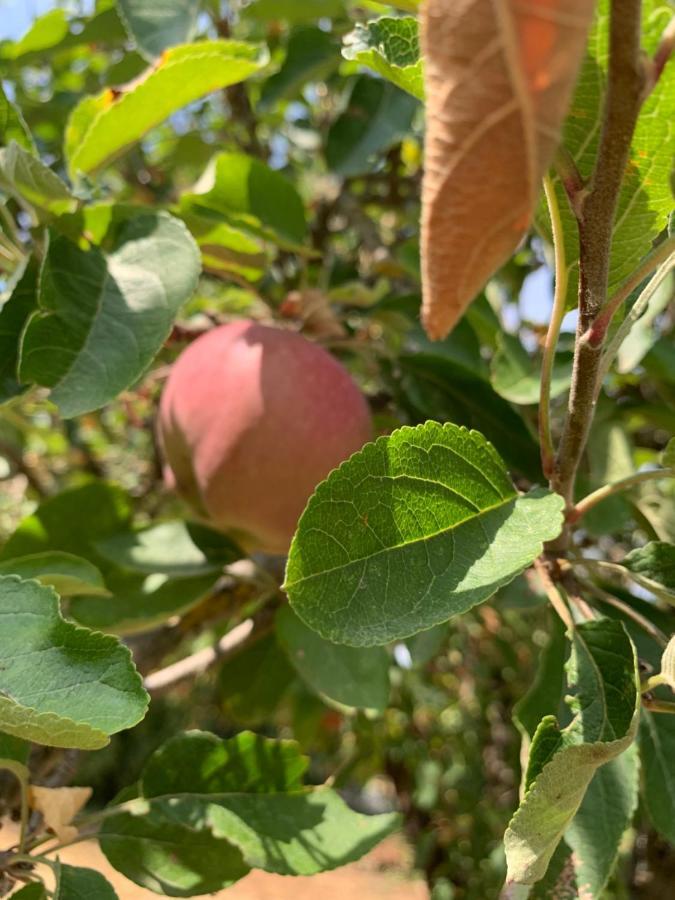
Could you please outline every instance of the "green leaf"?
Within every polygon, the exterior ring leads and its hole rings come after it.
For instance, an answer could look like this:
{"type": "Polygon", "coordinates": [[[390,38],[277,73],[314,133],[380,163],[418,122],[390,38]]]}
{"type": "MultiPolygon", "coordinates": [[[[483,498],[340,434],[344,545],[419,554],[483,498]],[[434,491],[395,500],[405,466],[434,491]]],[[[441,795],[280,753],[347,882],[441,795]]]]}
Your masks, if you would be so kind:
{"type": "MultiPolygon", "coordinates": [[[[635,650],[623,625],[615,620],[601,619],[578,625],[571,636],[572,652],[567,668],[569,684],[577,693],[568,702],[575,715],[571,723],[560,732],[552,716],[543,720],[534,736],[528,764],[528,789],[506,832],[505,843],[509,883],[534,884],[544,876],[554,851],[574,817],[598,768],[623,753],[635,739],[639,716],[639,680],[635,650]]],[[[584,828],[577,835],[580,842],[584,828]]]]}
{"type": "Polygon", "coordinates": [[[283,607],[277,615],[276,626],[278,639],[298,673],[310,688],[321,696],[348,707],[374,709],[382,713],[389,702],[389,658],[385,649],[380,647],[360,648],[337,645],[325,640],[301,621],[289,607],[283,607]]]}
{"type": "Polygon", "coordinates": [[[265,81],[261,94],[261,109],[272,110],[280,101],[295,98],[307,84],[325,79],[340,64],[339,45],[333,35],[315,26],[305,26],[294,29],[289,37],[284,61],[280,69],[265,81]]]}
{"type": "Polygon", "coordinates": [[[159,56],[165,49],[173,45],[184,43],[192,39],[195,33],[200,6],[199,0],[153,0],[152,4],[144,0],[117,0],[117,8],[130,36],[134,41],[139,50],[147,59],[152,60],[159,56]]]}
{"type": "Polygon", "coordinates": [[[243,80],[265,66],[268,60],[267,52],[262,46],[227,40],[215,40],[182,45],[165,51],[159,63],[150,69],[145,77],[135,82],[133,86],[116,96],[109,90],[96,97],[86,97],[73,111],[66,130],[65,150],[71,175],[92,173],[109,162],[176,111],[212,92],[243,80]]]}
{"type": "Polygon", "coordinates": [[[12,894],[13,900],[48,900],[48,895],[45,887],[42,883],[34,882],[23,887],[18,891],[12,894]]]}
{"type": "Polygon", "coordinates": [[[113,638],[85,630],[65,621],[60,614],[57,594],[50,588],[12,576],[2,576],[0,580],[0,614],[3,624],[0,636],[0,729],[18,737],[51,746],[96,749],[106,745],[111,734],[131,727],[143,718],[149,700],[131,660],[130,652],[113,638]]]}
{"type": "Polygon", "coordinates": [[[660,541],[654,541],[632,551],[623,558],[622,565],[636,582],[662,599],[675,604],[675,545],[660,541]]]}
{"type": "Polygon", "coordinates": [[[19,145],[16,141],[12,141],[8,147],[0,149],[0,188],[23,204],[33,207],[42,214],[42,220],[48,220],[55,216],[74,211],[77,206],[77,201],[64,182],[35,156],[19,145]]]}
{"type": "Polygon", "coordinates": [[[216,834],[199,805],[191,806],[187,798],[173,801],[135,801],[129,804],[129,811],[117,814],[104,821],[99,836],[101,849],[113,867],[135,883],[156,893],[174,897],[189,897],[213,893],[234,883],[246,875],[250,870],[237,847],[216,834]]]}
{"type": "Polygon", "coordinates": [[[56,7],[35,20],[33,24],[20,40],[7,44],[3,49],[3,57],[15,60],[30,53],[47,50],[58,44],[68,33],[68,22],[65,10],[56,7]]]}
{"type": "Polygon", "coordinates": [[[423,75],[419,44],[419,31],[417,21],[414,17],[389,17],[385,16],[356,26],[355,30],[344,38],[343,56],[370,68],[397,86],[420,100],[424,99],[423,75]]]}
{"type": "Polygon", "coordinates": [[[20,378],[51,388],[51,400],[59,406],[63,416],[70,417],[98,408],[111,400],[141,377],[169,334],[176,313],[195,288],[200,268],[198,249],[183,223],[163,212],[139,215],[121,227],[114,249],[108,254],[95,247],[85,251],[64,237],[52,234],[41,274],[38,311],[30,318],[24,334],[19,373],[20,378]]]}
{"type": "Polygon", "coordinates": [[[307,227],[303,203],[293,184],[282,175],[253,157],[238,153],[222,153],[215,157],[191,193],[184,194],[181,200],[181,209],[193,209],[199,212],[206,210],[220,214],[233,226],[247,230],[259,236],[288,244],[290,249],[304,241],[307,227]]]}
{"type": "Polygon", "coordinates": [[[395,386],[402,395],[400,403],[405,407],[411,407],[417,419],[436,418],[473,428],[484,434],[495,446],[510,467],[536,481],[541,478],[540,457],[538,445],[530,434],[524,420],[512,406],[495,392],[481,371],[471,370],[456,352],[441,352],[428,346],[430,341],[406,347],[396,362],[402,373],[395,379],[395,386]]]}
{"type": "Polygon", "coordinates": [[[328,132],[325,149],[327,164],[332,171],[343,177],[358,175],[371,171],[377,154],[388,149],[409,131],[418,103],[415,99],[391,83],[362,74],[354,81],[345,110],[333,123],[328,132]]]}
{"type": "Polygon", "coordinates": [[[19,358],[20,339],[26,323],[37,306],[38,264],[31,258],[10,295],[0,309],[0,405],[21,393],[24,388],[17,379],[17,373],[19,358]]]}
{"type": "MultiPolygon", "coordinates": [[[[675,130],[670,126],[675,117],[675,78],[662,77],[642,108],[631,144],[630,158],[620,193],[614,227],[608,289],[611,294],[634,270],[649,251],[653,240],[666,227],[672,208],[670,176],[675,148],[675,130]]],[[[600,0],[597,7],[595,24],[589,36],[587,53],[563,130],[563,144],[573,157],[582,178],[589,178],[596,156],[603,119],[602,112],[607,91],[608,35],[610,0],[600,0]]],[[[556,176],[556,185],[564,228],[565,251],[569,271],[568,308],[576,306],[578,275],[578,230],[563,188],[556,176]]],[[[663,0],[645,0],[642,4],[642,48],[652,56],[672,15],[672,7],[663,0]]],[[[547,235],[550,228],[543,204],[538,220],[547,235]]]]}
{"type": "Polygon", "coordinates": [[[310,3],[305,0],[256,0],[244,8],[246,15],[265,20],[277,20],[287,22],[293,22],[337,17],[344,12],[344,0],[314,0],[310,3]]]}
{"type": "Polygon", "coordinates": [[[209,732],[189,731],[171,739],[155,752],[145,767],[141,783],[143,796],[148,798],[172,794],[218,794],[235,793],[258,794],[280,793],[302,789],[302,779],[308,768],[309,759],[301,754],[297,742],[286,740],[274,740],[246,731],[224,741],[209,732]]]}
{"type": "Polygon", "coordinates": [[[217,553],[207,553],[198,546],[190,532],[190,525],[181,520],[157,523],[141,530],[124,532],[107,537],[95,543],[96,550],[106,559],[124,568],[147,574],[159,573],[178,578],[215,573],[241,557],[241,551],[226,536],[218,535],[220,546],[217,553]]]}
{"type": "Polygon", "coordinates": [[[636,746],[631,746],[623,753],[598,769],[589,785],[581,805],[565,834],[565,840],[573,854],[573,864],[580,896],[601,897],[616,864],[623,835],[630,826],[638,802],[639,776],[639,758],[636,746]]]}
{"type": "Polygon", "coordinates": [[[24,556],[0,562],[0,575],[13,574],[23,579],[35,579],[45,585],[53,587],[61,597],[71,597],[80,595],[97,596],[109,596],[110,592],[107,590],[100,571],[91,563],[85,559],[71,554],[58,551],[50,551],[43,553],[24,556]]]}
{"type": "Polygon", "coordinates": [[[0,145],[7,147],[13,140],[26,151],[35,152],[35,147],[32,137],[20,111],[8,98],[0,81],[0,145]]]}
{"type": "Polygon", "coordinates": [[[31,747],[29,743],[13,736],[0,732],[0,768],[13,768],[17,765],[21,766],[25,773],[26,781],[29,777],[28,762],[31,747]]]}
{"type": "MultiPolygon", "coordinates": [[[[497,393],[510,402],[523,405],[538,404],[540,399],[541,369],[541,362],[530,356],[517,337],[503,332],[499,337],[498,349],[492,360],[491,369],[491,383],[497,393]]],[[[550,396],[554,399],[568,390],[571,382],[572,354],[557,354],[552,375],[550,396]]]]}
{"type": "Polygon", "coordinates": [[[675,768],[672,762],[675,757],[675,716],[655,713],[643,709],[640,723],[639,740],[643,774],[643,795],[648,814],[655,828],[671,843],[675,843],[675,818],[672,813],[675,808],[675,768]]]}
{"type": "Polygon", "coordinates": [[[562,526],[562,499],[541,489],[519,497],[498,454],[481,434],[450,424],[427,423],[416,428],[406,427],[363,447],[318,487],[301,518],[289,554],[285,586],[294,609],[306,623],[328,640],[358,646],[383,644],[434,626],[485,600],[523,571],[541,551],[544,541],[556,538],[562,526]]]}
{"type": "Polygon", "coordinates": [[[205,733],[190,733],[175,737],[151,759],[140,781],[141,798],[124,804],[120,812],[105,819],[100,834],[101,847],[111,864],[134,882],[172,896],[189,896],[219,889],[242,877],[252,867],[282,874],[312,874],[341,865],[362,855],[398,826],[397,815],[363,816],[352,812],[330,788],[302,789],[300,779],[307,763],[292,742],[270,741],[247,733],[225,742],[205,733]]]}
{"type": "Polygon", "coordinates": [[[219,696],[225,715],[234,722],[254,726],[261,725],[273,719],[279,703],[296,674],[273,634],[268,634],[225,661],[221,666],[218,675],[219,696]]]}
{"type": "Polygon", "coordinates": [[[118,896],[113,887],[101,873],[90,868],[76,867],[60,863],[57,872],[57,884],[53,896],[54,900],[118,900],[118,896]]]}

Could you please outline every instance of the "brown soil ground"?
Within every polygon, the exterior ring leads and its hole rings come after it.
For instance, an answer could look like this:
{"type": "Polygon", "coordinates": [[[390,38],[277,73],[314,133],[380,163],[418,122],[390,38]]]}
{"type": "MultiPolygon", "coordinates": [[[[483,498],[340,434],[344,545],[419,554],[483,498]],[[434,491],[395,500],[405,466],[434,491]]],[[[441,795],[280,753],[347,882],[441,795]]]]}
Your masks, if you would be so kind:
{"type": "MultiPolygon", "coordinates": [[[[386,840],[367,856],[357,862],[334,871],[310,877],[283,877],[255,871],[229,889],[210,896],[224,900],[326,900],[421,900],[428,900],[429,894],[425,884],[410,872],[410,854],[402,839],[395,836],[386,840]]],[[[120,900],[149,900],[158,896],[134,885],[111,868],[95,842],[86,842],[67,849],[61,853],[62,862],[96,869],[104,874],[115,888],[120,900]]],[[[11,845],[15,838],[14,826],[4,824],[0,835],[0,849],[11,845]]]]}

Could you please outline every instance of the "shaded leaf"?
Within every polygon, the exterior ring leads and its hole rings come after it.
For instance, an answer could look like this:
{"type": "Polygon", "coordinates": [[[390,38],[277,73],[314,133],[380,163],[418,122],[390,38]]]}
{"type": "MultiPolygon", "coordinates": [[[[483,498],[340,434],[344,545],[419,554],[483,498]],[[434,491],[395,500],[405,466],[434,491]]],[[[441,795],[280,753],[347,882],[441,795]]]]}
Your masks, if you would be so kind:
{"type": "MultiPolygon", "coordinates": [[[[286,51],[286,56],[279,70],[269,77],[264,83],[261,94],[261,104],[263,109],[271,109],[281,101],[295,97],[306,84],[321,80],[328,76],[340,63],[339,47],[333,35],[317,27],[305,26],[294,29],[289,36],[286,51]]],[[[303,2],[302,7],[307,10],[307,4],[303,2]]]]}
{"type": "Polygon", "coordinates": [[[419,33],[417,21],[412,17],[389,17],[385,16],[356,26],[355,30],[344,38],[343,56],[372,69],[380,75],[420,100],[424,98],[423,76],[419,45],[419,33]]]}
{"type": "Polygon", "coordinates": [[[0,575],[14,574],[23,579],[35,579],[45,585],[53,587],[61,597],[68,597],[83,595],[109,596],[109,592],[105,585],[101,573],[91,562],[75,555],[58,551],[47,551],[49,552],[28,555],[0,562],[0,575]]]}
{"type": "Polygon", "coordinates": [[[301,518],[289,554],[285,586],[294,609],[303,620],[326,639],[355,646],[383,644],[436,625],[485,600],[520,573],[541,551],[543,542],[553,538],[560,532],[562,499],[541,489],[519,497],[497,452],[480,434],[453,425],[430,422],[415,428],[406,427],[363,447],[317,488],[301,518]]]}
{"type": "Polygon", "coordinates": [[[302,789],[300,779],[307,763],[293,742],[270,741],[247,733],[225,742],[205,733],[194,732],[175,737],[151,759],[140,781],[141,798],[125,803],[118,813],[104,819],[100,837],[101,847],[113,866],[137,883],[173,896],[188,896],[218,889],[242,877],[252,867],[282,874],[310,874],[339,866],[362,855],[399,825],[397,815],[363,816],[350,811],[330,788],[302,789]]]}
{"type": "Polygon", "coordinates": [[[584,0],[572,0],[563,9],[537,6],[428,0],[421,8],[421,39],[425,64],[427,126],[423,188],[422,251],[425,326],[431,338],[443,337],[452,328],[491,275],[512,255],[533,218],[542,178],[552,160],[582,57],[594,6],[584,0]]]}
{"type": "Polygon", "coordinates": [[[675,769],[672,762],[675,757],[675,716],[653,713],[645,709],[642,712],[639,734],[639,741],[643,775],[643,796],[647,811],[654,827],[671,843],[675,843],[675,818],[672,813],[675,808],[675,769]]]}
{"type": "Polygon", "coordinates": [[[20,111],[7,96],[0,82],[0,145],[8,146],[13,140],[26,151],[35,152],[35,146],[31,135],[20,111]]]}
{"type": "Polygon", "coordinates": [[[565,834],[565,841],[573,852],[572,860],[580,897],[600,897],[615,867],[624,833],[630,826],[638,801],[639,777],[639,758],[636,746],[631,746],[623,753],[600,767],[589,784],[580,807],[565,834]]]}
{"type": "Polygon", "coordinates": [[[181,520],[161,522],[139,530],[124,532],[107,537],[95,543],[96,550],[105,558],[122,567],[146,574],[161,573],[176,578],[215,573],[241,557],[241,551],[225,536],[219,535],[220,545],[217,553],[205,553],[197,544],[190,533],[189,525],[181,520]]]}
{"type": "Polygon", "coordinates": [[[575,715],[571,723],[560,731],[553,716],[542,721],[532,741],[527,777],[528,789],[506,832],[505,841],[509,883],[534,884],[544,876],[552,856],[566,829],[572,821],[598,768],[623,753],[635,739],[639,716],[639,680],[635,650],[623,625],[617,621],[602,619],[580,624],[571,635],[572,652],[568,665],[568,682],[577,692],[568,702],[575,715]]]}
{"type": "Polygon", "coordinates": [[[0,672],[0,728],[10,734],[50,746],[95,749],[107,745],[109,735],[132,726],[142,719],[149,700],[131,660],[130,652],[113,638],[79,628],[64,620],[60,615],[57,596],[53,589],[13,576],[2,576],[0,580],[0,614],[4,623],[0,635],[0,656],[3,662],[0,672]]]}
{"type": "Polygon", "coordinates": [[[157,573],[138,582],[130,579],[127,583],[116,584],[113,580],[114,596],[102,597],[87,596],[72,599],[69,609],[70,615],[79,623],[87,627],[117,634],[129,634],[146,630],[164,622],[174,615],[182,614],[202,599],[212,589],[216,576],[212,574],[196,575],[172,579],[157,573]]]}
{"type": "Polygon", "coordinates": [[[311,4],[303,0],[256,0],[245,7],[245,13],[253,17],[268,20],[279,20],[287,22],[305,21],[325,17],[329,18],[338,16],[344,9],[344,0],[312,0],[311,4]]]}
{"type": "Polygon", "coordinates": [[[12,291],[0,309],[0,403],[6,402],[19,394],[24,389],[17,378],[21,334],[28,319],[37,307],[38,266],[36,261],[31,259],[12,291]]]}
{"type": "MultiPolygon", "coordinates": [[[[491,370],[491,382],[496,392],[510,402],[523,405],[538,404],[540,399],[541,361],[530,356],[525,349],[518,338],[506,333],[501,333],[497,351],[492,359],[491,370]]],[[[572,354],[560,354],[556,355],[551,382],[550,397],[554,399],[564,393],[570,387],[572,368],[572,354]]]]}
{"type": "Polygon", "coordinates": [[[276,239],[291,246],[302,243],[306,235],[307,227],[303,203],[293,184],[282,175],[255,158],[242,153],[222,153],[213,158],[206,171],[192,191],[181,198],[181,208],[212,211],[225,216],[230,224],[269,239],[276,239]]]}
{"type": "Polygon", "coordinates": [[[327,162],[330,169],[342,177],[362,174],[373,169],[373,158],[403,137],[409,129],[417,106],[416,100],[389,82],[362,74],[354,81],[345,110],[333,123],[328,132],[325,149],[327,162]]]}
{"type": "Polygon", "coordinates": [[[194,35],[201,3],[197,0],[153,0],[152,4],[144,0],[117,0],[117,8],[128,31],[139,50],[146,58],[151,60],[159,56],[167,47],[189,41],[194,35]]]}
{"type": "Polygon", "coordinates": [[[41,273],[38,311],[31,317],[24,333],[19,378],[51,388],[51,397],[66,418],[103,406],[143,374],[169,333],[176,313],[195,288],[200,268],[198,250],[184,225],[164,212],[144,214],[130,220],[120,229],[114,249],[108,254],[95,247],[85,251],[64,237],[52,235],[41,273]]]}
{"type": "Polygon", "coordinates": [[[174,112],[211,92],[241,81],[267,64],[267,54],[262,46],[227,40],[216,40],[183,45],[164,51],[160,62],[118,96],[109,90],[98,96],[84,98],[72,112],[66,131],[65,150],[71,175],[93,172],[109,162],[174,112]]]}
{"type": "Polygon", "coordinates": [[[249,793],[258,794],[280,793],[302,789],[302,777],[307,771],[309,758],[301,754],[297,742],[271,739],[246,731],[224,741],[209,732],[189,731],[169,740],[152,755],[144,770],[142,780],[142,794],[146,797],[188,793],[197,794],[249,793]]]}
{"type": "Polygon", "coordinates": [[[220,698],[225,714],[238,723],[256,726],[271,720],[295,675],[286,655],[279,646],[274,633],[257,640],[223,663],[220,668],[218,681],[220,698]],[[272,671],[275,677],[269,677],[272,671]]]}
{"type": "Polygon", "coordinates": [[[53,896],[54,900],[118,900],[118,896],[113,887],[101,873],[89,868],[69,866],[61,863],[57,869],[58,879],[56,889],[53,896]]]}
{"type": "Polygon", "coordinates": [[[298,673],[308,686],[319,695],[349,707],[373,709],[382,712],[387,706],[389,695],[389,658],[385,649],[380,647],[360,648],[334,644],[324,639],[302,622],[287,605],[277,613],[276,626],[278,639],[298,673]]]}

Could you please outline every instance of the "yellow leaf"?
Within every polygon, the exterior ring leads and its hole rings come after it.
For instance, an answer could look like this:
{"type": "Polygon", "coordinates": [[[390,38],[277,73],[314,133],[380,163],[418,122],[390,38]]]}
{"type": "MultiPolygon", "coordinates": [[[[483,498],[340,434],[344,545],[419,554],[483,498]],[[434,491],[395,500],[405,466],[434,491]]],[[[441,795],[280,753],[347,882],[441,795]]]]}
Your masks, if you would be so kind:
{"type": "Polygon", "coordinates": [[[32,808],[42,813],[47,827],[53,831],[61,843],[68,843],[78,836],[78,829],[70,824],[79,811],[83,808],[91,796],[93,790],[89,787],[66,787],[52,788],[37,786],[30,786],[30,801],[32,808]]]}

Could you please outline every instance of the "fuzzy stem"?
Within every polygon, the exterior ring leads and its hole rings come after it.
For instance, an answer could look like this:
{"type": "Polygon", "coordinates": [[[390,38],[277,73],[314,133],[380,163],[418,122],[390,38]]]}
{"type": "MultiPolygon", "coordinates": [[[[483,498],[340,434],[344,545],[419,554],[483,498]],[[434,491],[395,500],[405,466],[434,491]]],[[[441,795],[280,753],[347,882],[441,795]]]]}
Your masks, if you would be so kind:
{"type": "Polygon", "coordinates": [[[595,410],[597,381],[601,356],[601,344],[593,346],[588,339],[588,333],[606,298],[613,227],[620,189],[628,160],[631,142],[644,92],[645,72],[641,60],[640,42],[641,28],[641,0],[613,0],[610,21],[608,87],[600,145],[587,193],[583,197],[579,221],[580,252],[579,315],[572,382],[566,418],[556,460],[553,485],[570,507],[573,502],[575,480],[595,410]]]}

